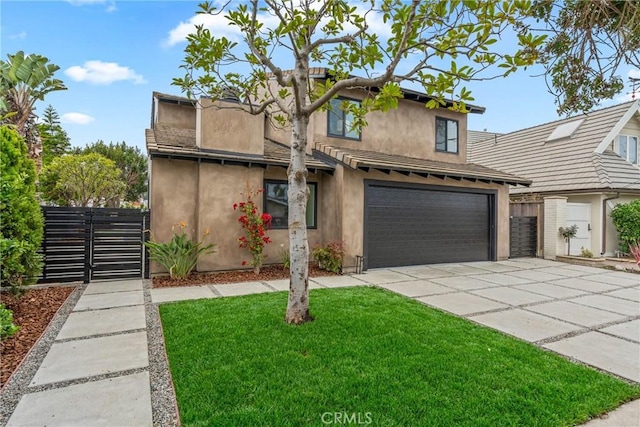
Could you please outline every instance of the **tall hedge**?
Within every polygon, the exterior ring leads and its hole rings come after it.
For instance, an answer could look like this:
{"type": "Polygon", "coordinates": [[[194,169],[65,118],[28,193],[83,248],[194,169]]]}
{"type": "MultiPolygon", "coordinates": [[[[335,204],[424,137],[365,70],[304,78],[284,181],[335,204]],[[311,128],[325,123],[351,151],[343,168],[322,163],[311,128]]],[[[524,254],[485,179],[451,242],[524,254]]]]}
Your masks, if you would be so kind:
{"type": "Polygon", "coordinates": [[[42,268],[41,258],[36,252],[40,246],[43,234],[43,219],[40,206],[36,197],[36,175],[34,161],[27,157],[27,146],[15,130],[7,126],[0,126],[0,252],[1,256],[0,277],[3,286],[10,286],[14,293],[20,292],[24,286],[34,283],[42,268]]]}
{"type": "Polygon", "coordinates": [[[632,244],[640,243],[640,199],[638,199],[628,203],[618,204],[612,211],[610,215],[619,234],[620,244],[621,251],[628,253],[630,252],[629,245],[632,244]]]}

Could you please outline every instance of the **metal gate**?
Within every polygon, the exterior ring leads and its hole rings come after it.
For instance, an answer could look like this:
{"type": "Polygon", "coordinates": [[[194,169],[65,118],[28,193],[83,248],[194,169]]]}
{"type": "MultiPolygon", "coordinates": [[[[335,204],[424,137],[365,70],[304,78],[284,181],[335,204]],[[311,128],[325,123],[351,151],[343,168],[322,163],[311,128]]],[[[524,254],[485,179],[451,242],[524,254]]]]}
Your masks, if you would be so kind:
{"type": "Polygon", "coordinates": [[[537,251],[537,227],[538,217],[510,217],[510,258],[523,257],[536,257],[537,251]]]}
{"type": "Polygon", "coordinates": [[[44,225],[44,233],[40,252],[43,256],[44,266],[39,282],[59,282],[82,281],[86,283],[95,279],[141,278],[149,278],[149,263],[148,252],[142,243],[149,237],[145,231],[149,228],[150,212],[133,209],[52,207],[43,207],[44,225]]]}

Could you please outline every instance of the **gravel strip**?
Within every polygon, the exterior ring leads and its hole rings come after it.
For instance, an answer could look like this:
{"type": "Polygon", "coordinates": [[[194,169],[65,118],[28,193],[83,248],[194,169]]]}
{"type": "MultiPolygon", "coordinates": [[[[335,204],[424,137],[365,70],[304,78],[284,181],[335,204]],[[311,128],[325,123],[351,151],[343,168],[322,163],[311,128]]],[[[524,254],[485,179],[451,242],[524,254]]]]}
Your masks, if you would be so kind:
{"type": "Polygon", "coordinates": [[[0,426],[5,426],[18,403],[22,397],[27,391],[28,386],[51,347],[55,339],[86,287],[86,285],[78,285],[58,311],[45,331],[26,357],[2,389],[2,395],[0,399],[0,426]]]}
{"type": "Polygon", "coordinates": [[[151,284],[151,280],[143,280],[145,309],[147,328],[147,334],[149,357],[149,372],[151,387],[151,394],[152,416],[154,426],[179,426],[180,422],[173,384],[167,361],[164,339],[160,317],[157,305],[152,303],[150,294],[151,284]]]}

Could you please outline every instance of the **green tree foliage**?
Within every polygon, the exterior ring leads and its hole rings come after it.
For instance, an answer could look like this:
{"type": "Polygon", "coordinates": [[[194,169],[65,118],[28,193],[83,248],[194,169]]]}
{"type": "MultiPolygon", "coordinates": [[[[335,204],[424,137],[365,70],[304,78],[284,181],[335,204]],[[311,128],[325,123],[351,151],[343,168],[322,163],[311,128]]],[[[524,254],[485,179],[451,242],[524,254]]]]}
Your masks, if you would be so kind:
{"type": "Polygon", "coordinates": [[[53,77],[60,67],[49,62],[48,58],[36,54],[26,55],[21,50],[15,54],[9,54],[7,61],[0,60],[0,116],[3,122],[14,125],[27,144],[29,157],[35,159],[39,159],[42,149],[34,114],[36,100],[42,101],[47,94],[53,91],[67,90],[62,81],[53,77]]]}
{"type": "Polygon", "coordinates": [[[626,253],[630,253],[630,246],[636,244],[640,244],[640,199],[627,203],[619,204],[615,206],[610,215],[613,221],[615,227],[619,234],[620,244],[620,250],[626,253]]]}
{"type": "Polygon", "coordinates": [[[0,229],[1,233],[0,248],[2,263],[0,267],[0,280],[4,286],[8,284],[14,292],[18,293],[26,285],[34,283],[41,271],[41,258],[36,252],[41,244],[43,232],[43,219],[40,207],[36,197],[36,177],[34,161],[27,158],[27,147],[16,131],[7,126],[0,126],[0,229]]]}
{"type": "Polygon", "coordinates": [[[197,26],[195,33],[189,35],[183,64],[184,76],[173,81],[190,97],[206,96],[215,100],[230,96],[245,101],[250,112],[256,115],[267,111],[278,123],[291,125],[291,161],[288,171],[289,197],[289,238],[291,262],[291,284],[286,319],[290,323],[302,323],[311,319],[308,302],[308,270],[309,250],[306,225],[306,205],[309,195],[305,157],[309,119],[314,111],[330,108],[329,101],[345,90],[354,89],[366,92],[361,104],[343,104],[355,118],[354,127],[366,125],[365,115],[371,111],[386,111],[396,107],[403,94],[400,85],[404,82],[419,83],[430,98],[425,101],[428,108],[446,107],[446,97],[454,100],[451,110],[467,112],[465,103],[474,100],[464,82],[507,75],[538,60],[546,36],[530,32],[522,21],[531,17],[533,4],[531,0],[503,1],[494,0],[476,1],[440,0],[414,1],[389,0],[364,2],[362,9],[342,0],[288,2],[273,0],[253,0],[246,3],[228,2],[229,11],[218,11],[209,1],[200,4],[200,13],[212,15],[224,12],[230,26],[239,30],[239,40],[218,36],[202,26],[197,26]],[[328,67],[330,77],[323,82],[311,81],[311,68],[316,65],[328,67]],[[376,16],[391,33],[383,37],[369,27],[370,19],[376,16]],[[517,43],[510,45],[499,43],[500,35],[507,32],[517,35],[517,43]],[[284,73],[283,67],[294,71],[284,73]]]}
{"type": "Polygon", "coordinates": [[[42,155],[42,160],[43,166],[49,165],[55,157],[59,157],[68,152],[71,146],[69,138],[66,132],[60,125],[60,119],[56,110],[49,104],[42,115],[42,122],[38,124],[38,128],[42,143],[43,150],[42,155]]]}
{"type": "Polygon", "coordinates": [[[13,312],[5,307],[4,304],[0,304],[0,342],[14,335],[18,330],[20,328],[13,323],[13,312]]]}
{"type": "Polygon", "coordinates": [[[94,207],[107,206],[113,206],[114,201],[121,200],[126,187],[125,183],[121,180],[121,172],[113,161],[96,153],[79,155],[71,154],[55,158],[50,165],[44,168],[40,176],[40,189],[43,199],[60,206],[94,207]]]}
{"type": "Polygon", "coordinates": [[[133,146],[129,146],[123,141],[119,143],[112,143],[107,144],[101,140],[75,151],[82,154],[96,153],[110,159],[115,163],[116,167],[120,169],[122,181],[126,183],[126,189],[123,200],[132,203],[138,202],[147,192],[147,158],[138,147],[133,146]]]}
{"type": "Polygon", "coordinates": [[[534,5],[535,14],[546,24],[546,30],[550,35],[545,44],[541,58],[547,72],[545,76],[551,92],[555,95],[559,113],[569,113],[589,110],[596,106],[603,100],[612,98],[624,89],[624,83],[619,74],[621,65],[625,64],[640,68],[640,3],[636,0],[618,0],[596,1],[572,0],[538,0],[534,5]]]}

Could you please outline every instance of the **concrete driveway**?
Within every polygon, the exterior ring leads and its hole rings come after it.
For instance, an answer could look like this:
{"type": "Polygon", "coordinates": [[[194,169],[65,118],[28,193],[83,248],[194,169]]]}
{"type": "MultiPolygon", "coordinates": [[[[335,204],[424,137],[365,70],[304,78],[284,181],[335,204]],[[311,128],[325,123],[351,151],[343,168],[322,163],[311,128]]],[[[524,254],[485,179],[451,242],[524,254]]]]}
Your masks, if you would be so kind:
{"type": "Polygon", "coordinates": [[[629,380],[640,382],[640,275],[527,258],[506,261],[416,266],[371,270],[353,277],[415,299],[428,305],[447,311],[538,345],[629,380]]]}

